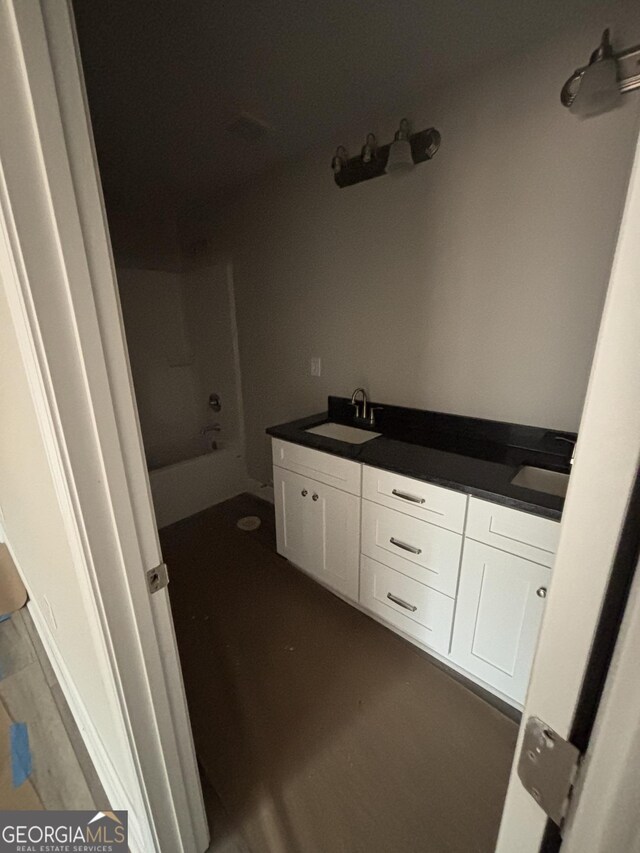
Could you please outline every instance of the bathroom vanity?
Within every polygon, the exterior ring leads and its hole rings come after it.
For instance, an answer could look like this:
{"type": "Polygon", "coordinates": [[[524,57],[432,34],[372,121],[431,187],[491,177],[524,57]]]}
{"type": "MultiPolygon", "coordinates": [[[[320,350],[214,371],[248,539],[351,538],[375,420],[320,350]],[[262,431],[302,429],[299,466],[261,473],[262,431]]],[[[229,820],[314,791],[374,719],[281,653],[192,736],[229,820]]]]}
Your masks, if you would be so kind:
{"type": "Polygon", "coordinates": [[[557,546],[563,497],[511,483],[525,467],[546,470],[568,479],[572,434],[384,406],[368,440],[341,430],[336,432],[354,443],[333,437],[331,423],[354,429],[353,415],[342,398],[329,398],[329,412],[271,429],[278,552],[321,583],[407,639],[515,706],[522,708],[557,546]]]}

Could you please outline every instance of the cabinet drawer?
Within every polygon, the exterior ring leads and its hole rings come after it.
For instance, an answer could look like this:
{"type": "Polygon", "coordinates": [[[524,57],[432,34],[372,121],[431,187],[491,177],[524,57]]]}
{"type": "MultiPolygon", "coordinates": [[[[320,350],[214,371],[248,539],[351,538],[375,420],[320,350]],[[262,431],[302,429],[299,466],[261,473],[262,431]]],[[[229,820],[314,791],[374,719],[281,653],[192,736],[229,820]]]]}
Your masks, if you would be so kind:
{"type": "Polygon", "coordinates": [[[463,533],[467,496],[461,493],[390,472],[364,465],[363,470],[363,497],[406,514],[459,533],[463,533]]]}
{"type": "Polygon", "coordinates": [[[360,603],[365,607],[419,642],[443,654],[448,654],[453,618],[454,600],[406,576],[363,555],[361,559],[360,576],[360,603]]]}
{"type": "Polygon", "coordinates": [[[559,537],[560,523],[472,497],[470,501],[466,532],[468,537],[549,567],[553,565],[559,537]]]}
{"type": "Polygon", "coordinates": [[[462,541],[461,535],[364,499],[362,503],[362,553],[398,571],[451,597],[455,597],[458,578],[462,541]]]}
{"type": "Polygon", "coordinates": [[[277,439],[272,439],[272,446],[273,464],[281,468],[292,471],[355,495],[361,495],[361,464],[326,453],[277,439]]]}

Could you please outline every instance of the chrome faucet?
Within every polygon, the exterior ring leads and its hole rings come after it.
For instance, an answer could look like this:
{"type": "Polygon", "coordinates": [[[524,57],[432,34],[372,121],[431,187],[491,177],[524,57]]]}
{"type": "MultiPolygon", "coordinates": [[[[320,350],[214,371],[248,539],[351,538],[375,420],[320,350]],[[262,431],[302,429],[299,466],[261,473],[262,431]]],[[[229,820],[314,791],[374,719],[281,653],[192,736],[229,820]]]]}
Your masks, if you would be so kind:
{"type": "Polygon", "coordinates": [[[368,401],[367,394],[364,388],[360,387],[354,390],[351,399],[351,405],[355,407],[355,418],[365,420],[368,414],[367,407],[368,401]],[[361,402],[362,406],[361,409],[356,398],[359,393],[361,394],[361,402]]]}

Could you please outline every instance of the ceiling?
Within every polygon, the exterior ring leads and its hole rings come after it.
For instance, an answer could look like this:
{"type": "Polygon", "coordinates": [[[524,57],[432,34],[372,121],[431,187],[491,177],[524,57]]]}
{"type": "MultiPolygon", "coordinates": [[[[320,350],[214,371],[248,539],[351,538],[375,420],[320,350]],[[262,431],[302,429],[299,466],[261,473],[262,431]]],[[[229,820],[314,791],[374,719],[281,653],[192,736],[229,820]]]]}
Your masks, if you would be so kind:
{"type": "MultiPolygon", "coordinates": [[[[396,115],[432,86],[490,60],[521,49],[571,21],[599,3],[588,0],[342,0],[75,0],[74,8],[100,167],[109,209],[149,214],[161,206],[169,212],[215,196],[215,192],[279,161],[295,157],[307,149],[326,143],[327,161],[349,127],[368,128],[369,116],[396,115]],[[243,112],[267,124],[270,130],[260,142],[250,142],[228,133],[228,124],[243,112]]],[[[582,57],[568,57],[569,70],[582,57]]]]}

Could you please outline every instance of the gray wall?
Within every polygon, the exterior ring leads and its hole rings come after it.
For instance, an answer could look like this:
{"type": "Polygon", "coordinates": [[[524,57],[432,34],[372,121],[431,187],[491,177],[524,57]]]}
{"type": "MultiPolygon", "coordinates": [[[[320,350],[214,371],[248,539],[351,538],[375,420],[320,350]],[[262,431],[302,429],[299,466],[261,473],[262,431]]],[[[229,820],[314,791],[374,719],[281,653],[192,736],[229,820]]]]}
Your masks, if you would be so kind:
{"type": "MultiPolygon", "coordinates": [[[[435,159],[400,179],[385,177],[340,191],[334,186],[329,168],[331,151],[322,150],[237,192],[219,205],[218,223],[192,223],[187,229],[194,240],[207,230],[216,253],[234,262],[249,474],[261,480],[270,479],[270,455],[265,426],[323,410],[327,393],[347,394],[360,383],[379,401],[571,430],[578,426],[621,213],[638,121],[640,94],[629,95],[617,111],[589,121],[579,121],[559,105],[559,89],[569,73],[589,56],[607,22],[629,42],[640,36],[639,7],[626,3],[604,19],[600,17],[507,64],[487,68],[416,107],[399,104],[399,112],[409,112],[417,129],[434,124],[443,132],[443,146],[435,159]],[[322,377],[309,376],[310,356],[322,357],[322,377]]],[[[390,137],[397,117],[386,127],[376,126],[384,139],[390,137]]],[[[361,139],[344,140],[355,150],[361,139]]]]}

